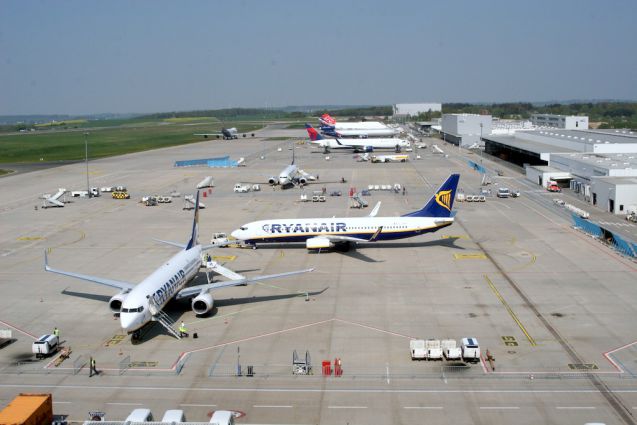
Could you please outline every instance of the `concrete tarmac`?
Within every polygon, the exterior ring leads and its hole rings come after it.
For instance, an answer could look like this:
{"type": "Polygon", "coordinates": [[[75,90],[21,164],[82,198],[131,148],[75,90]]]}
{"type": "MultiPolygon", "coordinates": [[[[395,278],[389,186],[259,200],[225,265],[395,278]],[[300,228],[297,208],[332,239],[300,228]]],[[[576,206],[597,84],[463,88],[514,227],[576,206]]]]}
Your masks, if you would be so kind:
{"type": "MultiPolygon", "coordinates": [[[[81,191],[87,185],[84,163],[8,176],[1,179],[0,328],[12,329],[17,341],[0,350],[0,406],[6,405],[18,392],[53,392],[55,412],[76,421],[86,419],[88,411],[102,410],[110,420],[122,420],[134,407],[149,406],[157,418],[168,408],[183,408],[190,421],[207,421],[211,411],[219,409],[242,411],[241,423],[325,424],[344,423],[538,424],[631,423],[637,410],[636,363],[637,265],[575,229],[551,199],[512,171],[493,183],[521,189],[520,199],[488,198],[485,203],[456,203],[457,222],[439,232],[389,243],[361,244],[354,251],[308,253],[303,245],[265,245],[256,250],[228,248],[211,251],[225,266],[245,275],[269,274],[315,266],[314,273],[215,292],[214,314],[197,318],[187,301],[170,303],[166,312],[199,336],[176,341],[157,324],[147,329],[141,342],[133,344],[107,306],[115,290],[43,271],[43,252],[48,248],[50,265],[61,269],[138,283],[176,251],[152,239],[187,241],[193,212],[183,210],[182,199],[148,208],[137,202],[143,195],[193,194],[195,185],[206,176],[214,176],[215,187],[201,199],[207,206],[200,214],[201,243],[206,243],[212,232],[228,232],[249,221],[267,218],[365,216],[377,201],[383,201],[379,215],[399,215],[418,209],[451,172],[461,173],[460,187],[467,194],[479,192],[481,176],[467,166],[466,160],[480,158],[437,141],[448,156],[418,150],[407,163],[374,164],[355,161],[351,153],[333,151],[329,157],[306,144],[295,146],[298,165],[321,179],[304,190],[341,190],[344,194],[321,203],[301,203],[299,188],[284,190],[261,184],[262,191],[238,195],[231,190],[236,182],[264,183],[291,161],[290,143],[277,138],[305,139],[305,130],[259,130],[258,138],[233,141],[216,140],[89,162],[90,186],[128,186],[131,200],[75,198],[63,208],[41,209],[41,193],[55,193],[58,187],[81,191]],[[443,361],[415,362],[410,359],[409,339],[476,337],[495,359],[495,371],[487,361],[465,367],[443,361]],[[33,338],[52,331],[56,325],[72,355],[56,367],[53,358],[37,361],[29,354],[33,338]],[[247,167],[222,169],[202,167],[174,168],[174,160],[223,156],[246,157],[247,167]],[[407,187],[407,194],[373,190],[366,210],[349,209],[348,189],[398,183],[407,187]],[[314,375],[292,375],[292,351],[311,353],[314,375]],[[343,376],[322,376],[321,361],[342,360],[343,376]],[[86,360],[94,356],[101,374],[89,379],[86,360]],[[248,366],[254,366],[254,377],[245,376],[248,366]]],[[[485,157],[482,164],[494,167],[485,157]]]]}

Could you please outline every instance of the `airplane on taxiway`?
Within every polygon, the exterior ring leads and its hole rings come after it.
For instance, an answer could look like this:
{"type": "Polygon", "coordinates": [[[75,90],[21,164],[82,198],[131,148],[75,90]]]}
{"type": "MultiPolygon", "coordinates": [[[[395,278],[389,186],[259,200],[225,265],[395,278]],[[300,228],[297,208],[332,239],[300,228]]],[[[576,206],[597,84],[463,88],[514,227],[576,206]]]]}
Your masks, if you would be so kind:
{"type": "Polygon", "coordinates": [[[257,244],[270,243],[304,242],[307,249],[339,248],[346,250],[354,243],[401,239],[437,231],[453,224],[455,213],[452,209],[460,175],[452,173],[421,209],[398,217],[376,217],[378,205],[368,217],[277,219],[261,220],[245,224],[231,233],[232,237],[256,248],[257,244]]]}

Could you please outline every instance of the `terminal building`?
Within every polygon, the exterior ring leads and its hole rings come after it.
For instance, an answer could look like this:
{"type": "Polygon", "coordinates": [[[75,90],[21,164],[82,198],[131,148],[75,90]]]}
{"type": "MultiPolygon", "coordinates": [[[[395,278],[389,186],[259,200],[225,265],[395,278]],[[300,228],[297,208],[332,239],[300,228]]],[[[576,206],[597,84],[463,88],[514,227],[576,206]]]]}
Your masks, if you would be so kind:
{"type": "Polygon", "coordinates": [[[637,133],[624,130],[551,130],[518,131],[513,135],[484,134],[485,152],[499,158],[516,164],[526,169],[527,179],[545,187],[549,181],[556,181],[561,187],[568,187],[596,207],[615,214],[626,214],[628,210],[637,205],[637,133]]]}
{"type": "Polygon", "coordinates": [[[441,122],[441,134],[444,140],[456,145],[469,146],[480,143],[480,137],[491,134],[492,130],[492,115],[462,114],[443,114],[441,122]]]}
{"type": "Polygon", "coordinates": [[[589,127],[588,116],[571,116],[548,114],[533,114],[531,117],[531,122],[534,126],[539,127],[573,130],[587,130],[589,127]]]}

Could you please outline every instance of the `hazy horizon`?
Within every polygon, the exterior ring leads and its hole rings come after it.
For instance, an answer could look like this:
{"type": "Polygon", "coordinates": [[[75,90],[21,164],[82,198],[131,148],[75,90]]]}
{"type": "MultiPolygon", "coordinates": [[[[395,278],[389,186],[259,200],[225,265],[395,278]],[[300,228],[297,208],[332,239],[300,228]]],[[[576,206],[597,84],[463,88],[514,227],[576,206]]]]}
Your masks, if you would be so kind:
{"type": "Polygon", "coordinates": [[[637,2],[541,1],[526,4],[497,1],[486,3],[463,1],[433,3],[416,1],[324,1],[319,4],[289,1],[189,2],[59,2],[47,1],[5,1],[0,19],[0,58],[2,62],[0,115],[24,115],[126,113],[138,114],[238,107],[283,107],[291,105],[385,105],[416,102],[479,103],[569,101],[575,99],[634,101],[637,97],[637,57],[631,54],[637,30],[632,20],[637,13],[637,2]]]}

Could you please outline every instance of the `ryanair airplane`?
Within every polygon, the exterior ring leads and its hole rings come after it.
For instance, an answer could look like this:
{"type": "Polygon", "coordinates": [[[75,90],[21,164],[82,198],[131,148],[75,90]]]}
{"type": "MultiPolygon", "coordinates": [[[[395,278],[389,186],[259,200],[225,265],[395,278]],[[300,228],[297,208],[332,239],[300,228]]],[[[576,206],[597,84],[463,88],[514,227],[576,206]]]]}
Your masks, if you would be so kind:
{"type": "Polygon", "coordinates": [[[440,187],[421,209],[398,217],[376,217],[380,205],[377,205],[368,217],[280,219],[255,221],[242,226],[230,234],[235,238],[256,248],[259,243],[305,242],[307,249],[342,248],[346,250],[354,243],[402,239],[436,231],[453,224],[455,212],[451,212],[459,180],[459,174],[452,174],[440,187]]]}

